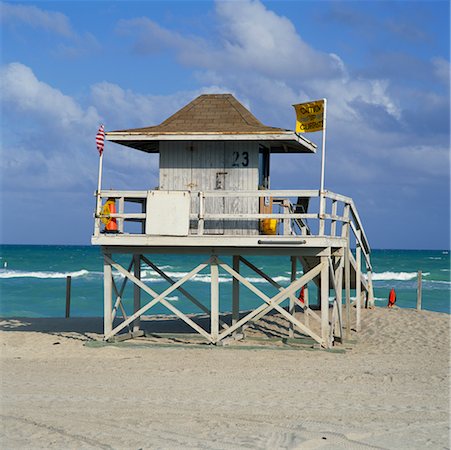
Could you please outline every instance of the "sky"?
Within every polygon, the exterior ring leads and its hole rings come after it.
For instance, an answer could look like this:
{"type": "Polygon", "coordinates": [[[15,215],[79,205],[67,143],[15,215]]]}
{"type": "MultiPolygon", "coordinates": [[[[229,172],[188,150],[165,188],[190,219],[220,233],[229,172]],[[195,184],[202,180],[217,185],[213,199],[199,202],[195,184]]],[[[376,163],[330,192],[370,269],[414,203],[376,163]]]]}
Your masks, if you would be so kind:
{"type": "MultiPolygon", "coordinates": [[[[156,125],[202,93],[231,93],[266,125],[295,129],[294,104],[327,97],[328,105],[326,144],[326,189],[354,198],[372,248],[417,249],[450,249],[450,12],[449,1],[275,1],[239,0],[235,1],[102,1],[0,2],[1,48],[0,86],[1,90],[1,244],[89,244],[93,228],[94,192],[97,187],[98,158],[94,137],[101,122],[110,130],[156,125]]],[[[128,189],[152,189],[158,185],[158,158],[107,141],[104,156],[103,188],[128,189]]],[[[271,164],[271,189],[319,189],[320,151],[315,155],[274,155],[271,164]]],[[[306,137],[320,145],[322,133],[310,133],[306,137]]]]}

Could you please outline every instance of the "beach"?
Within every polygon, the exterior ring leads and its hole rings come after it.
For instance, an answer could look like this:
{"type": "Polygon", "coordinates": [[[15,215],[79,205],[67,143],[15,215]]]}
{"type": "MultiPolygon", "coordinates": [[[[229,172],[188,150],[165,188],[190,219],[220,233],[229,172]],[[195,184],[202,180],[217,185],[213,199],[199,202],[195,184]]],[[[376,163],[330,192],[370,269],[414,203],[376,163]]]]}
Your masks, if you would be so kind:
{"type": "Polygon", "coordinates": [[[102,320],[97,318],[51,319],[1,319],[1,383],[2,447],[10,449],[23,448],[187,449],[192,448],[223,449],[406,448],[449,448],[449,314],[403,309],[376,308],[362,311],[362,331],[332,351],[290,345],[192,346],[175,342],[171,345],[158,345],[155,339],[144,338],[117,344],[101,344],[102,320]]]}

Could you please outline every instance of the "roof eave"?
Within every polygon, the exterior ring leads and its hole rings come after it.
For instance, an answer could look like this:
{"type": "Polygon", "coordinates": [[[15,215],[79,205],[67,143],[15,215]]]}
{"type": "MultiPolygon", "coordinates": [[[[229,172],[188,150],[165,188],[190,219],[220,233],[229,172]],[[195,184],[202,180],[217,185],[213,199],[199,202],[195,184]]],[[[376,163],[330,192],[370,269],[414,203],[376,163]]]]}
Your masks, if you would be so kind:
{"type": "Polygon", "coordinates": [[[292,131],[284,132],[261,132],[255,133],[223,132],[219,133],[211,132],[206,132],[198,133],[194,132],[180,133],[145,133],[147,134],[132,132],[106,132],[106,140],[151,153],[157,153],[159,150],[159,141],[252,141],[267,142],[271,147],[273,152],[282,153],[315,153],[317,148],[315,144],[302,136],[292,131]],[[280,142],[280,146],[274,145],[280,142]]]}

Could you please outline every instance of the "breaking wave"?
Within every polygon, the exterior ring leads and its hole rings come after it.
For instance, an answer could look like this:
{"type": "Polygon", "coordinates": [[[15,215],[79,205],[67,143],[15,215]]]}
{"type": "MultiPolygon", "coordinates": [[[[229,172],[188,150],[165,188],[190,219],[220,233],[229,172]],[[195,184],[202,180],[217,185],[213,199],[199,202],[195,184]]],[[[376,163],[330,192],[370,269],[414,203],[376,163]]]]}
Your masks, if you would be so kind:
{"type": "Polygon", "coordinates": [[[51,279],[58,279],[65,278],[70,275],[73,278],[83,277],[88,275],[91,273],[87,270],[83,269],[82,270],[71,272],[60,272],[38,271],[31,271],[9,270],[0,270],[0,278],[6,279],[13,278],[28,278],[51,279]]]}
{"type": "MultiPolygon", "coordinates": [[[[386,271],[388,272],[378,273],[373,273],[372,277],[373,281],[391,280],[406,281],[412,280],[416,278],[418,274],[416,273],[418,272],[394,272],[386,271]]],[[[424,273],[423,276],[427,276],[431,273],[424,273]]]]}
{"type": "MultiPolygon", "coordinates": [[[[142,280],[147,281],[160,282],[165,280],[153,271],[145,270],[142,275],[142,280]]],[[[204,274],[200,273],[192,277],[189,281],[199,282],[204,283],[211,283],[211,277],[209,273],[204,274]]],[[[268,283],[264,278],[260,277],[251,277],[243,275],[250,283],[268,283]]],[[[176,280],[184,277],[188,272],[165,272],[170,277],[176,280]]],[[[218,277],[219,283],[228,283],[232,282],[232,276],[223,274],[218,277]]],[[[290,282],[290,277],[282,276],[277,276],[272,279],[278,283],[290,282]]]]}

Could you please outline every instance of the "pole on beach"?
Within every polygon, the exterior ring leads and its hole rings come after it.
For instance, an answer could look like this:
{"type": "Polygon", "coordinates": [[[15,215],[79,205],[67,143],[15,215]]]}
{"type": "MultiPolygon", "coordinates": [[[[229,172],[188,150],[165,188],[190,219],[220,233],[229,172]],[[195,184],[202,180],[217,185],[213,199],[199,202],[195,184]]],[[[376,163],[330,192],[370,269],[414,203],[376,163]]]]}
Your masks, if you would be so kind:
{"type": "Polygon", "coordinates": [[[66,303],[65,318],[69,318],[70,317],[70,313],[71,293],[71,276],[67,276],[66,281],[66,303]]]}
{"type": "Polygon", "coordinates": [[[421,310],[422,304],[422,270],[418,271],[418,279],[417,298],[416,310],[421,310]]]}

